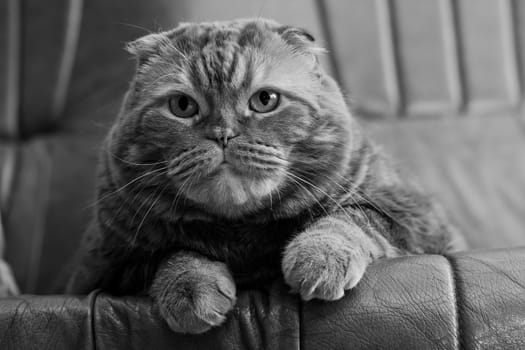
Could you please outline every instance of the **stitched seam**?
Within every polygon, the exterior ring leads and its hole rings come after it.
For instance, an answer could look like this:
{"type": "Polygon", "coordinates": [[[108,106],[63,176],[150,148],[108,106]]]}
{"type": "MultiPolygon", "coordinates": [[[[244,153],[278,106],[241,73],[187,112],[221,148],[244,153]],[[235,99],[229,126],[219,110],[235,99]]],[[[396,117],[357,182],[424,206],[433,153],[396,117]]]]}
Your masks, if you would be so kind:
{"type": "Polygon", "coordinates": [[[20,2],[14,0],[7,3],[7,11],[9,15],[7,17],[7,61],[5,66],[6,72],[5,85],[7,88],[5,92],[5,117],[4,122],[5,130],[1,130],[2,135],[16,139],[19,134],[20,114],[19,116],[20,102],[20,83],[22,71],[21,61],[22,51],[21,37],[22,17],[22,11],[20,2]]]}
{"type": "Polygon", "coordinates": [[[62,116],[66,102],[68,89],[75,60],[81,26],[83,10],[83,0],[70,0],[66,21],[66,26],[65,35],[61,58],[58,75],[52,102],[52,117],[56,120],[62,116]]]}
{"type": "Polygon", "coordinates": [[[89,294],[88,298],[89,298],[88,320],[90,327],[90,333],[92,341],[92,349],[95,350],[97,349],[96,328],[95,324],[96,320],[95,313],[95,307],[97,298],[101,291],[102,290],[98,289],[89,294]]]}
{"type": "Polygon", "coordinates": [[[301,299],[299,298],[297,298],[298,302],[298,333],[299,331],[298,338],[298,349],[301,350],[302,350],[303,340],[302,324],[303,322],[303,303],[301,299]]]}
{"type": "Polygon", "coordinates": [[[453,302],[455,309],[454,311],[455,315],[455,324],[456,330],[455,334],[456,336],[455,349],[463,349],[462,330],[462,326],[463,322],[461,313],[460,312],[461,307],[459,302],[460,296],[460,289],[458,286],[457,269],[450,256],[443,255],[447,262],[450,268],[451,286],[451,293],[453,298],[453,302]]]}
{"type": "MultiPolygon", "coordinates": [[[[10,208],[11,198],[15,187],[14,186],[19,163],[19,151],[17,146],[12,144],[8,144],[5,155],[4,161],[2,164],[1,174],[0,189],[0,211],[4,213],[10,208]]],[[[2,250],[2,254],[4,253],[2,250]]]]}
{"type": "Polygon", "coordinates": [[[338,83],[346,89],[345,82],[341,73],[339,58],[336,45],[334,43],[334,36],[332,32],[332,27],[330,21],[330,16],[329,12],[328,7],[323,0],[315,0],[316,9],[318,13],[318,20],[321,26],[321,30],[323,35],[324,35],[326,46],[331,54],[329,56],[330,65],[332,69],[338,83]]]}
{"type": "Polygon", "coordinates": [[[40,211],[36,218],[32,237],[29,248],[30,255],[27,261],[26,275],[24,283],[25,287],[25,292],[33,293],[36,291],[39,280],[40,264],[42,259],[45,234],[45,230],[47,218],[47,210],[50,198],[52,175],[53,170],[51,166],[50,154],[47,146],[44,145],[35,149],[35,153],[37,153],[37,163],[40,168],[40,174],[39,176],[42,180],[37,193],[36,206],[40,211]]]}

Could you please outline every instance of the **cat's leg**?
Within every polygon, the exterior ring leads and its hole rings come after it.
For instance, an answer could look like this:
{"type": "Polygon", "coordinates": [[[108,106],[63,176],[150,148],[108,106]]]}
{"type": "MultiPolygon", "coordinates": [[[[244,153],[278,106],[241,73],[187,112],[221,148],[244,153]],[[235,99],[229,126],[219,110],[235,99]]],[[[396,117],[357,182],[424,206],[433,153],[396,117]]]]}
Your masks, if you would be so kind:
{"type": "Polygon", "coordinates": [[[173,255],[159,266],[149,293],[157,304],[161,315],[165,319],[172,330],[181,333],[202,333],[214,326],[221,324],[226,318],[226,314],[234,307],[236,299],[236,287],[231,274],[225,264],[217,261],[212,261],[196,253],[183,251],[173,255]]]}
{"type": "Polygon", "coordinates": [[[343,297],[344,291],[353,288],[361,279],[368,265],[374,260],[380,257],[394,257],[400,254],[399,250],[392,246],[383,236],[371,231],[366,233],[363,229],[343,215],[336,215],[323,218],[292,239],[285,249],[282,262],[282,269],[286,283],[291,287],[293,292],[300,293],[303,300],[309,300],[314,298],[326,300],[335,300],[343,297]]]}

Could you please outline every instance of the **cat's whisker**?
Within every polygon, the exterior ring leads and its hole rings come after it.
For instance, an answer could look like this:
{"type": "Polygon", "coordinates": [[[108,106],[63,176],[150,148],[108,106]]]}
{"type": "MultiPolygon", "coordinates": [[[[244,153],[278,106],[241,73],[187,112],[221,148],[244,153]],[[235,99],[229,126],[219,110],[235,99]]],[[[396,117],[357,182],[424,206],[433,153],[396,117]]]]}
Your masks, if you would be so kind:
{"type": "Polygon", "coordinates": [[[132,28],[140,29],[144,31],[148,34],[152,34],[155,33],[151,30],[145,27],[138,25],[129,23],[121,22],[117,22],[117,24],[124,26],[126,26],[132,28]]]}
{"type": "MultiPolygon", "coordinates": [[[[200,178],[202,174],[202,173],[197,170],[195,170],[195,172],[191,174],[190,178],[192,179],[188,185],[188,187],[186,188],[190,189],[194,184],[194,182],[198,181],[200,178]],[[196,177],[192,176],[196,173],[197,173],[197,175],[196,177]]],[[[183,205],[185,205],[187,197],[184,197],[184,200],[183,205]]]]}
{"type": "Polygon", "coordinates": [[[278,187],[275,192],[276,192],[278,199],[278,204],[280,205],[282,202],[281,193],[280,195],[280,190],[278,187]]]}
{"type": "MultiPolygon", "coordinates": [[[[170,185],[169,181],[159,192],[156,199],[153,201],[144,215],[139,225],[138,226],[134,236],[131,243],[131,247],[135,246],[136,240],[142,227],[145,222],[147,217],[151,211],[158,202],[162,197],[166,188],[170,185]]],[[[156,191],[155,194],[157,193],[156,191]]]]}
{"type": "MultiPolygon", "coordinates": [[[[386,210],[378,206],[370,200],[362,196],[366,196],[366,193],[362,192],[359,188],[360,184],[354,182],[346,177],[339,174],[332,174],[331,173],[331,177],[327,176],[323,174],[317,174],[316,172],[315,176],[323,176],[327,180],[331,182],[343,190],[343,195],[346,195],[351,198],[353,204],[357,205],[363,213],[363,210],[359,201],[360,200],[371,206],[378,211],[383,213],[389,217],[390,219],[395,220],[386,210]],[[331,178],[332,177],[340,178],[344,182],[352,186],[349,188],[343,186],[338,182],[331,178]]],[[[303,172],[307,171],[301,170],[303,172]]]]}
{"type": "MultiPolygon", "coordinates": [[[[174,209],[176,212],[178,205],[178,203],[180,199],[183,195],[184,188],[187,183],[191,182],[192,179],[194,174],[198,171],[194,169],[192,173],[187,177],[177,191],[175,198],[175,202],[174,209]]],[[[188,189],[189,188],[192,186],[188,185],[188,189]]]]}
{"type": "MultiPolygon", "coordinates": [[[[187,63],[191,63],[191,62],[188,56],[183,52],[170,40],[169,44],[170,48],[174,51],[187,63]]],[[[179,62],[174,61],[174,58],[172,58],[173,63],[177,64],[179,62]]]]}
{"type": "Polygon", "coordinates": [[[135,220],[140,213],[143,207],[147,205],[147,203],[151,200],[153,200],[157,194],[160,188],[161,187],[157,188],[145,197],[140,200],[140,204],[136,210],[134,210],[134,214],[130,221],[130,222],[132,226],[135,222],[135,220]]]}
{"type": "MultiPolygon", "coordinates": [[[[351,188],[352,189],[348,189],[330,177],[323,174],[312,173],[304,170],[300,170],[296,169],[298,172],[309,175],[317,176],[321,175],[328,181],[332,183],[338,187],[343,191],[342,195],[350,197],[352,204],[356,205],[358,210],[363,214],[365,214],[365,212],[358,200],[354,198],[356,186],[351,188]]],[[[368,224],[370,224],[370,220],[368,216],[364,215],[366,219],[368,224]]],[[[339,177],[347,182],[351,183],[351,181],[343,177],[339,177]]],[[[338,202],[344,202],[344,198],[340,198],[338,202]]],[[[334,177],[337,174],[333,174],[334,177]]]]}
{"type": "Polygon", "coordinates": [[[289,173],[287,174],[294,176],[299,180],[309,185],[323,194],[336,205],[347,218],[352,222],[352,218],[344,207],[342,207],[340,203],[321,188],[299,176],[289,173]]]}
{"type": "Polygon", "coordinates": [[[271,190],[269,193],[270,205],[270,210],[273,211],[272,196],[271,190]]]}
{"type": "MultiPolygon", "coordinates": [[[[315,195],[294,178],[291,173],[287,171],[286,173],[285,171],[285,176],[291,181],[300,187],[305,191],[305,193],[311,196],[315,203],[317,203],[325,213],[327,215],[329,215],[327,210],[326,209],[315,195]]],[[[310,212],[310,208],[308,208],[309,210],[310,212]]],[[[311,211],[310,214],[311,216],[311,211]]]]}
{"type": "MultiPolygon", "coordinates": [[[[338,186],[343,190],[344,195],[348,195],[352,200],[353,204],[355,204],[362,213],[365,214],[365,211],[361,205],[360,201],[364,202],[364,204],[368,205],[378,212],[384,215],[395,223],[399,225],[403,226],[403,224],[397,220],[394,216],[389,210],[378,205],[363,191],[359,190],[359,185],[354,184],[349,190],[329,177],[323,174],[323,177],[332,182],[338,186]]],[[[352,183],[351,181],[344,177],[338,174],[334,174],[331,176],[338,177],[347,182],[352,183]]],[[[365,216],[368,222],[370,222],[370,220],[366,214],[365,216]]],[[[318,176],[321,174],[316,174],[314,175],[318,176]]]]}
{"type": "Polygon", "coordinates": [[[117,211],[112,217],[110,222],[106,223],[108,226],[112,226],[116,221],[124,208],[129,203],[136,203],[146,186],[145,184],[142,184],[135,195],[133,196],[126,196],[124,200],[119,207],[117,211]]]}
{"type": "Polygon", "coordinates": [[[157,162],[149,163],[138,163],[129,161],[120,157],[113,153],[108,150],[107,149],[106,153],[111,156],[111,157],[120,161],[127,164],[135,166],[149,166],[162,164],[166,164],[167,162],[166,160],[157,162]]]}
{"type": "Polygon", "coordinates": [[[162,173],[158,173],[158,172],[167,170],[169,168],[166,166],[153,170],[152,170],[140,175],[117,189],[108,193],[104,194],[102,197],[98,198],[94,201],[86,206],[86,209],[90,208],[100,203],[104,200],[119,193],[128,187],[140,180],[151,175],[156,174],[151,178],[156,178],[154,177],[165,175],[162,173]]]}

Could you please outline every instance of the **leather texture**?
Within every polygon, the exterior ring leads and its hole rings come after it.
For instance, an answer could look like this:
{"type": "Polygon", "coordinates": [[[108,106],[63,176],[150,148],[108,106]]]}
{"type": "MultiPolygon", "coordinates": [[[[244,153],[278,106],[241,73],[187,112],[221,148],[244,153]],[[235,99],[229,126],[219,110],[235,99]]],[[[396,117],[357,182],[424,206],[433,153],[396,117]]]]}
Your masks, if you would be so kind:
{"type": "Polygon", "coordinates": [[[343,1],[265,0],[263,4],[241,0],[173,0],[56,0],[51,3],[35,0],[0,0],[0,206],[5,235],[5,255],[25,296],[0,300],[0,349],[431,349],[525,349],[525,248],[512,248],[525,244],[525,129],[520,109],[525,84],[523,26],[525,22],[525,5],[517,1],[468,0],[433,2],[414,0],[374,1],[351,0],[343,1]],[[237,306],[223,326],[201,336],[187,336],[171,333],[148,300],[139,298],[115,298],[97,291],[87,296],[43,295],[55,292],[61,270],[65,270],[89,219],[93,197],[98,148],[118,109],[135,64],[123,50],[124,43],[158,28],[169,28],[182,21],[252,17],[258,14],[310,29],[332,54],[324,60],[353,94],[356,108],[364,113],[367,130],[393,154],[407,175],[439,198],[474,248],[507,248],[464,253],[451,256],[417,256],[378,262],[371,266],[362,282],[337,303],[302,302],[278,282],[264,290],[239,292],[237,306]]]}
{"type": "Polygon", "coordinates": [[[150,300],[136,297],[116,298],[96,291],[87,296],[59,296],[10,298],[0,302],[0,349],[7,349],[226,349],[301,349],[305,350],[350,349],[525,349],[525,249],[512,249],[457,254],[449,257],[437,256],[413,256],[378,262],[372,265],[360,284],[339,301],[326,303],[318,301],[302,302],[295,296],[289,294],[286,287],[277,282],[265,290],[239,292],[237,304],[224,325],[199,336],[174,334],[160,318],[150,300]]]}

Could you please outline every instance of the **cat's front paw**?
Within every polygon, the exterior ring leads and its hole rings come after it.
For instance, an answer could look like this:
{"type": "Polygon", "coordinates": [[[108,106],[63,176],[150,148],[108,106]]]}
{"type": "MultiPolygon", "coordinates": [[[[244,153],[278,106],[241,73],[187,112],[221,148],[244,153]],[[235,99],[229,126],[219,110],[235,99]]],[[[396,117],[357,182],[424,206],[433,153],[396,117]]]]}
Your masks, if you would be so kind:
{"type": "Polygon", "coordinates": [[[344,291],[352,288],[361,280],[369,261],[358,248],[354,247],[342,237],[335,235],[329,236],[321,231],[314,231],[301,234],[292,240],[285,250],[283,255],[282,268],[286,283],[291,287],[292,291],[300,294],[303,300],[317,299],[328,300],[336,300],[344,297],[344,291]]]}
{"type": "Polygon", "coordinates": [[[199,263],[197,267],[194,266],[182,273],[178,270],[169,271],[169,267],[161,272],[164,276],[159,276],[152,285],[151,292],[158,305],[160,313],[173,331],[180,333],[190,333],[195,334],[202,333],[224,322],[226,318],[226,314],[234,307],[236,299],[236,289],[233,279],[226,266],[222,263],[208,261],[199,263]]]}

